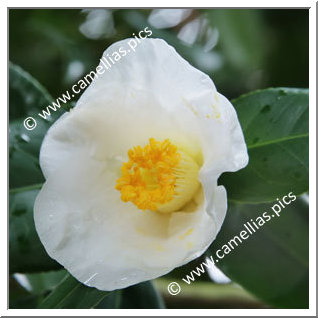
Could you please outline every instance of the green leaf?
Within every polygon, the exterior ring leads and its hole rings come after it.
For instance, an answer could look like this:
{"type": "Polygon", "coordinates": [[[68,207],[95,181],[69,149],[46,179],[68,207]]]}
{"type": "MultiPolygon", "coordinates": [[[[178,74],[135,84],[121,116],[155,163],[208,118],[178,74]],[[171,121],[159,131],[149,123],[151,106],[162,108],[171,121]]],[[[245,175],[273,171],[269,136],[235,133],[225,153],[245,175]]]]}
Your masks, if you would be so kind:
{"type": "Polygon", "coordinates": [[[297,195],[307,192],[309,187],[308,160],[309,149],[308,144],[309,135],[308,124],[309,109],[308,104],[308,89],[272,88],[254,92],[244,95],[233,101],[243,130],[249,153],[249,163],[247,167],[235,173],[226,173],[220,178],[220,183],[225,185],[230,200],[245,203],[261,203],[274,201],[277,197],[282,196],[291,191],[297,195]]]}
{"type": "Polygon", "coordinates": [[[32,186],[44,182],[44,178],[39,165],[39,150],[44,136],[48,128],[48,127],[42,120],[33,131],[28,131],[24,128],[22,120],[16,120],[9,124],[9,187],[16,190],[21,187],[32,186]]]}
{"type": "MultiPolygon", "coordinates": [[[[212,252],[224,245],[242,230],[243,224],[253,218],[254,220],[265,211],[270,211],[271,204],[237,204],[233,202],[257,203],[274,201],[290,192],[298,195],[308,191],[308,89],[299,89],[278,88],[258,91],[242,96],[233,102],[236,109],[241,123],[248,148],[250,161],[246,168],[236,173],[226,173],[219,181],[226,186],[229,199],[233,201],[230,205],[225,222],[217,239],[213,244],[212,252]]],[[[308,308],[308,206],[298,199],[294,203],[284,209],[280,218],[273,219],[256,233],[218,263],[224,272],[232,279],[268,303],[278,307],[289,308],[308,308]]]]}
{"type": "Polygon", "coordinates": [[[38,308],[45,309],[88,309],[93,308],[99,304],[106,296],[111,293],[105,291],[101,291],[97,289],[92,287],[88,287],[82,284],[70,275],[68,273],[65,278],[44,300],[39,304],[38,308]]]}
{"type": "Polygon", "coordinates": [[[31,75],[27,73],[18,66],[9,63],[9,71],[10,75],[9,80],[10,104],[9,145],[9,184],[10,188],[17,188],[45,182],[39,164],[39,151],[44,137],[49,127],[57,117],[61,116],[61,112],[52,112],[52,116],[49,117],[50,120],[44,120],[37,115],[44,108],[52,101],[52,97],[48,93],[44,87],[34,79],[31,75]],[[28,130],[23,126],[24,118],[31,116],[36,120],[37,126],[32,130],[28,130]]]}
{"type": "Polygon", "coordinates": [[[9,270],[11,273],[18,272],[22,273],[51,270],[62,268],[59,264],[48,256],[39,238],[35,229],[33,217],[33,208],[34,202],[39,190],[30,190],[28,191],[18,192],[10,194],[9,205],[9,270]]]}
{"type": "Polygon", "coordinates": [[[15,277],[14,277],[10,275],[9,278],[9,309],[34,309],[41,298],[41,296],[32,294],[19,284],[15,277]]]}
{"type": "Polygon", "coordinates": [[[33,116],[52,102],[52,98],[45,88],[36,80],[32,76],[26,72],[20,67],[10,62],[9,65],[9,98],[10,102],[9,115],[10,120],[20,118],[24,118],[29,116],[33,116]]]}
{"type": "Polygon", "coordinates": [[[100,309],[117,309],[121,308],[122,294],[122,290],[116,290],[112,292],[111,292],[108,296],[101,300],[102,301],[93,308],[100,309]]]}
{"type": "Polygon", "coordinates": [[[125,309],[161,309],[165,308],[164,302],[160,294],[157,290],[154,285],[151,281],[146,281],[148,282],[143,282],[136,285],[130,286],[130,287],[112,292],[109,296],[103,299],[95,308],[102,309],[118,309],[116,308],[125,309]]]}
{"type": "Polygon", "coordinates": [[[57,286],[66,275],[66,270],[61,270],[59,271],[55,271],[39,273],[31,274],[17,274],[10,276],[10,308],[22,309],[23,308],[36,308],[37,306],[51,290],[57,286]]]}
{"type": "Polygon", "coordinates": [[[35,198],[44,180],[42,172],[39,165],[39,155],[40,149],[44,136],[54,119],[60,115],[56,113],[51,117],[51,121],[47,121],[40,118],[36,117],[37,113],[47,105],[52,99],[45,89],[30,75],[14,64],[10,63],[9,67],[10,77],[9,83],[10,99],[9,150],[9,179],[10,195],[9,199],[10,211],[9,217],[10,231],[10,241],[9,245],[10,261],[10,272],[28,272],[52,270],[61,266],[49,257],[43,247],[36,233],[33,217],[33,207],[35,198]],[[32,130],[27,130],[23,124],[25,117],[30,115],[35,116],[38,125],[32,130]]]}
{"type": "Polygon", "coordinates": [[[257,224],[262,221],[256,219],[266,211],[272,218],[264,224],[245,240],[237,245],[232,242],[233,250],[228,254],[223,253],[224,258],[218,260],[217,266],[221,268],[227,276],[267,303],[280,308],[308,308],[309,277],[308,268],[308,204],[299,197],[296,200],[282,210],[279,217],[274,214],[271,208],[277,201],[270,204],[230,204],[225,221],[217,238],[209,250],[208,256],[215,256],[218,249],[226,250],[225,245],[229,246],[229,241],[235,236],[239,236],[242,230],[248,231],[244,226],[248,221],[252,224],[251,218],[257,224]]]}
{"type": "Polygon", "coordinates": [[[64,268],[63,270],[59,270],[44,272],[28,274],[25,274],[25,276],[28,281],[30,285],[30,288],[33,294],[42,294],[55,288],[61,281],[66,276],[67,272],[64,268]]]}
{"type": "Polygon", "coordinates": [[[120,308],[129,309],[164,309],[165,307],[164,302],[161,296],[151,281],[147,281],[127,288],[122,290],[122,299],[120,308]]]}

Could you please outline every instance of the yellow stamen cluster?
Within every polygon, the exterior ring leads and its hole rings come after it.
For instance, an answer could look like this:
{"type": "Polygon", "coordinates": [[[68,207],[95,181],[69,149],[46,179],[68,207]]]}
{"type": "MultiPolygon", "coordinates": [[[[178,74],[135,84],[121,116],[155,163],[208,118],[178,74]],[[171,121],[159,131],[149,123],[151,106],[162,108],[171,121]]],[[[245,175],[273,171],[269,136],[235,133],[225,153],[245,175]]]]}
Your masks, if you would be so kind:
{"type": "Polygon", "coordinates": [[[140,210],[149,210],[156,211],[159,206],[172,200],[175,193],[176,195],[175,186],[177,178],[173,170],[178,166],[181,159],[181,154],[177,151],[177,147],[175,146],[167,139],[162,142],[158,141],[150,137],[149,142],[145,147],[138,146],[128,151],[129,160],[123,164],[121,171],[122,175],[117,181],[116,189],[121,191],[121,197],[122,201],[127,202],[132,201],[140,210]]]}

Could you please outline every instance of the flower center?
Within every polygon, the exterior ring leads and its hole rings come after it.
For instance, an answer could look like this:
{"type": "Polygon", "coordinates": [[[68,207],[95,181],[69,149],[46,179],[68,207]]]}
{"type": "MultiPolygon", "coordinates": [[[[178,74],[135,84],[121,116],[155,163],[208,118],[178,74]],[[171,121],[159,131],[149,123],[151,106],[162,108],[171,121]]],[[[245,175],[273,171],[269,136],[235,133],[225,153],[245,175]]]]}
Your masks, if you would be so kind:
{"type": "Polygon", "coordinates": [[[167,139],[161,142],[150,137],[149,142],[145,147],[138,146],[128,151],[129,160],[122,165],[121,172],[121,176],[118,180],[115,188],[121,192],[121,200],[124,202],[131,202],[137,206],[140,210],[148,210],[166,213],[176,211],[190,201],[197,190],[199,186],[198,175],[199,167],[195,160],[185,152],[180,150],[167,139]]]}

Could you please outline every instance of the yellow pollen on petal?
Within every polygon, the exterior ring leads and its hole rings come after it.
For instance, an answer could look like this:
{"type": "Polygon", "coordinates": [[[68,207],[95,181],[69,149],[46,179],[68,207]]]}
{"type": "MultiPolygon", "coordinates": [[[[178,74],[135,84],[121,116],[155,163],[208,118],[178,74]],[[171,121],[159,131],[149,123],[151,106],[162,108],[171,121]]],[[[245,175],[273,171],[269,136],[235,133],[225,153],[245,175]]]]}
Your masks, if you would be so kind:
{"type": "Polygon", "coordinates": [[[187,232],[180,236],[179,237],[180,240],[184,240],[188,235],[192,234],[193,230],[193,228],[190,228],[187,232]]]}
{"type": "Polygon", "coordinates": [[[197,190],[199,186],[198,175],[199,167],[195,160],[184,151],[180,150],[167,139],[161,142],[151,138],[145,147],[137,146],[127,151],[129,160],[122,165],[121,172],[121,176],[117,181],[115,188],[121,192],[121,200],[124,202],[131,202],[140,209],[168,213],[176,211],[190,201],[197,190]]]}

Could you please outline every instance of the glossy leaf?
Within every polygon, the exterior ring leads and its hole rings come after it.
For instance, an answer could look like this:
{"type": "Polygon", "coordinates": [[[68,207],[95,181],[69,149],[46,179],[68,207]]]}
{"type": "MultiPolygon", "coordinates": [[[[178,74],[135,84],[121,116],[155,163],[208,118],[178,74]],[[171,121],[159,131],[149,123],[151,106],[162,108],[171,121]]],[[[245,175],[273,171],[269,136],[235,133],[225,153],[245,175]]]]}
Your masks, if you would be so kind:
{"type": "Polygon", "coordinates": [[[41,296],[32,294],[20,285],[16,279],[12,276],[10,274],[9,281],[9,309],[31,309],[35,308],[41,296]]]}
{"type": "Polygon", "coordinates": [[[115,291],[101,301],[96,308],[99,309],[118,309],[116,308],[125,309],[161,309],[165,308],[164,302],[162,297],[154,285],[151,281],[147,281],[136,285],[131,286],[127,288],[115,291]]]}
{"type": "Polygon", "coordinates": [[[44,182],[44,178],[39,165],[39,151],[42,140],[48,127],[43,122],[32,131],[28,132],[23,126],[23,120],[17,120],[9,124],[9,185],[10,189],[17,189],[23,187],[30,186],[44,182]]]}
{"type": "Polygon", "coordinates": [[[256,219],[266,211],[272,218],[260,227],[251,235],[236,246],[232,243],[235,248],[228,254],[218,261],[217,265],[227,276],[264,301],[276,307],[289,308],[308,308],[308,295],[309,291],[308,280],[309,275],[308,270],[308,204],[298,197],[296,201],[292,202],[282,210],[279,217],[274,214],[271,208],[277,201],[270,204],[230,204],[225,221],[217,238],[210,248],[207,254],[214,257],[218,249],[226,249],[225,245],[235,236],[239,236],[241,231],[247,229],[243,226],[249,221],[252,225],[251,218],[257,224],[262,221],[256,219]]]}
{"type": "Polygon", "coordinates": [[[105,297],[109,295],[109,292],[101,291],[97,289],[92,287],[88,287],[82,284],[70,275],[68,274],[61,283],[39,304],[38,308],[45,309],[86,309],[93,308],[99,304],[105,297]]]}
{"type": "Polygon", "coordinates": [[[67,272],[65,269],[61,269],[63,270],[58,270],[42,272],[38,273],[25,274],[25,276],[28,281],[30,285],[30,289],[32,290],[32,293],[36,293],[40,294],[49,291],[53,290],[61,281],[66,276],[67,272]]]}
{"type": "Polygon", "coordinates": [[[10,233],[9,245],[10,261],[10,272],[25,272],[43,271],[60,268],[60,265],[48,256],[36,233],[33,217],[33,207],[35,198],[41,185],[45,181],[39,165],[39,153],[41,144],[45,134],[51,124],[60,114],[56,113],[52,117],[50,122],[41,119],[37,119],[37,125],[34,130],[28,130],[24,127],[23,122],[26,117],[30,115],[36,118],[36,113],[45,107],[52,99],[45,89],[30,75],[17,66],[10,63],[9,67],[10,77],[9,89],[10,93],[10,119],[14,118],[9,125],[9,181],[10,195],[9,199],[10,211],[9,215],[10,233]]]}
{"type": "Polygon", "coordinates": [[[44,272],[32,274],[23,274],[17,273],[11,276],[10,277],[10,298],[9,296],[10,304],[10,308],[22,309],[25,308],[36,308],[39,303],[44,299],[48,292],[57,286],[66,275],[66,270],[62,270],[58,271],[44,272]]]}
{"type": "Polygon", "coordinates": [[[45,88],[36,80],[32,76],[26,72],[20,67],[9,62],[9,91],[10,105],[9,112],[10,120],[20,118],[24,118],[28,116],[33,116],[42,109],[52,102],[52,98],[45,88]]]}
{"type": "Polygon", "coordinates": [[[308,158],[309,149],[308,144],[308,118],[309,114],[308,99],[308,90],[304,89],[276,88],[257,91],[240,97],[233,102],[238,114],[248,148],[249,158],[249,163],[247,167],[235,173],[226,173],[220,178],[220,183],[225,185],[230,200],[246,203],[253,203],[270,202],[291,191],[297,195],[307,192],[309,187],[308,158]]]}
{"type": "Polygon", "coordinates": [[[9,269],[12,273],[17,272],[24,273],[57,269],[62,268],[59,264],[48,256],[39,238],[35,229],[33,217],[33,209],[34,201],[39,190],[29,190],[10,194],[9,205],[9,269]]]}
{"type": "Polygon", "coordinates": [[[147,281],[127,288],[122,291],[122,299],[120,308],[133,309],[161,309],[165,308],[164,302],[161,296],[151,281],[147,281]]]}
{"type": "Polygon", "coordinates": [[[31,185],[43,182],[44,180],[39,164],[39,153],[41,144],[45,134],[49,127],[61,114],[64,111],[61,109],[57,112],[52,112],[52,115],[45,121],[37,114],[46,107],[53,100],[43,86],[34,79],[31,75],[27,73],[18,66],[10,63],[9,68],[10,117],[9,132],[9,182],[10,188],[17,188],[31,185]],[[27,130],[23,124],[26,117],[31,116],[36,120],[37,126],[32,130],[27,130]]]}
{"type": "Polygon", "coordinates": [[[119,309],[121,308],[122,296],[122,290],[116,290],[112,292],[108,295],[108,296],[101,300],[101,301],[98,305],[93,308],[98,309],[119,309]]]}

